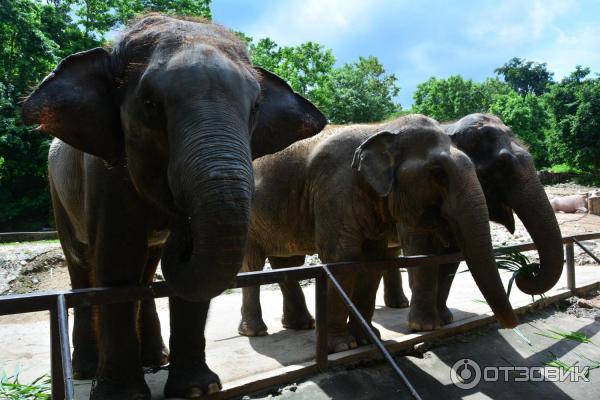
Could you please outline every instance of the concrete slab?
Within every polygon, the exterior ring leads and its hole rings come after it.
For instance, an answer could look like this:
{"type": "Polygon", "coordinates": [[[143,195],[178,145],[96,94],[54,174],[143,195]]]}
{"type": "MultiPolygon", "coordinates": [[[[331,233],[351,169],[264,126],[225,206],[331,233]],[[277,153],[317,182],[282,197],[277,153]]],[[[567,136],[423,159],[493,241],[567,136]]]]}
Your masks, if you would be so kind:
{"type": "MultiPolygon", "coordinates": [[[[225,392],[218,397],[235,396],[241,392],[263,388],[278,382],[295,380],[314,372],[315,336],[314,331],[294,331],[284,330],[280,322],[282,300],[280,291],[269,287],[263,289],[261,294],[264,319],[269,328],[270,336],[253,338],[242,337],[237,334],[241,294],[239,290],[217,297],[212,303],[206,332],[207,340],[207,359],[210,366],[222,379],[225,392]]],[[[10,372],[17,368],[22,368],[21,378],[25,381],[49,372],[49,336],[48,317],[44,312],[35,314],[0,317],[0,368],[10,372]]],[[[485,322],[490,311],[469,273],[457,274],[450,296],[449,304],[455,315],[455,322],[446,330],[460,331],[462,327],[474,326],[485,322]]],[[[439,336],[441,331],[426,333],[411,333],[406,324],[407,309],[399,310],[385,308],[381,289],[374,320],[384,339],[396,344],[396,349],[439,336]]],[[[582,286],[600,281],[600,268],[596,266],[577,266],[577,285],[582,286]]],[[[361,349],[330,356],[331,365],[365,357],[365,351],[375,354],[373,349],[361,349]]],[[[166,372],[146,376],[155,399],[161,399],[166,372]]],[[[165,341],[169,339],[167,299],[159,299],[158,305],[165,341]]],[[[530,297],[521,293],[515,288],[511,294],[511,302],[515,308],[532,303],[530,297]]],[[[86,399],[90,388],[90,381],[77,382],[77,398],[86,399]]],[[[567,293],[565,274],[547,296],[567,293]]],[[[304,289],[309,309],[314,311],[314,286],[308,285],[304,289]]],[[[511,274],[503,273],[502,278],[506,285],[511,274]]],[[[407,276],[404,272],[404,282],[407,287],[407,276]]],[[[467,268],[463,265],[459,271],[467,268]]]]}
{"type": "MultiPolygon", "coordinates": [[[[569,365],[575,364],[581,367],[595,365],[600,359],[600,320],[587,318],[577,318],[555,310],[546,310],[531,314],[524,318],[518,327],[525,339],[511,330],[499,330],[492,326],[454,337],[436,344],[420,357],[397,357],[398,363],[422,398],[467,399],[600,399],[600,369],[590,370],[586,381],[580,376],[566,374],[563,381],[541,381],[542,374],[523,369],[516,371],[514,367],[534,367],[538,372],[550,360],[557,358],[569,365]],[[450,373],[454,363],[462,364],[464,358],[476,363],[481,372],[480,382],[469,389],[462,389],[453,383],[450,373]],[[553,339],[538,335],[550,329],[583,332],[594,343],[581,343],[573,341],[553,339]],[[507,374],[500,370],[494,367],[503,367],[507,374]]],[[[247,396],[246,399],[264,400],[269,399],[320,400],[339,399],[368,400],[377,399],[407,399],[411,398],[387,365],[371,363],[352,368],[339,368],[311,378],[299,384],[272,388],[269,393],[247,396]]],[[[549,369],[545,369],[545,379],[550,380],[553,376],[549,369]]]]}

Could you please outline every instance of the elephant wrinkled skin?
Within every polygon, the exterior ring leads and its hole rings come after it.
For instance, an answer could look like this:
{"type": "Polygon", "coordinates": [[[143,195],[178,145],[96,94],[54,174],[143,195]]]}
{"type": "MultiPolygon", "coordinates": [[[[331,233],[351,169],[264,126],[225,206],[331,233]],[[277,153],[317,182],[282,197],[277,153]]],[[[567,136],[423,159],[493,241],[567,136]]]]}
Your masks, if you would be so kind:
{"type": "MultiPolygon", "coordinates": [[[[39,125],[39,129],[56,136],[49,153],[49,178],[56,222],[74,288],[93,286],[125,286],[149,283],[161,256],[164,277],[176,296],[170,298],[170,365],[165,396],[194,398],[220,390],[219,378],[206,366],[204,328],[210,300],[231,284],[243,261],[253,186],[252,157],[279,151],[294,141],[309,137],[321,130],[327,120],[309,101],[294,93],[286,83],[266,70],[251,67],[245,46],[232,32],[215,24],[151,14],[133,22],[110,49],[97,48],[66,57],[23,103],[22,113],[26,123],[39,125]]],[[[96,339],[89,307],[76,309],[73,339],[75,372],[80,379],[96,373],[97,384],[90,397],[94,399],[150,399],[150,394],[143,377],[142,364],[161,364],[167,361],[153,302],[98,306],[96,339]]]]}
{"type": "MultiPolygon", "coordinates": [[[[280,261],[287,256],[292,263],[300,261],[304,255],[318,253],[324,262],[380,260],[389,256],[388,241],[395,236],[396,224],[400,224],[415,235],[433,235],[443,239],[452,234],[461,238],[460,244],[477,284],[503,326],[514,327],[517,320],[509,303],[494,262],[485,198],[472,163],[465,154],[453,147],[437,122],[424,116],[411,115],[381,124],[328,127],[317,136],[296,143],[281,152],[254,160],[255,187],[244,270],[262,270],[266,257],[280,261]]],[[[341,351],[366,341],[355,321],[347,323],[348,313],[344,304],[330,286],[329,291],[329,346],[331,351],[341,351]]],[[[367,272],[340,276],[339,281],[368,321],[373,316],[375,296],[381,276],[379,272],[367,272]]],[[[250,335],[262,334],[266,331],[260,312],[259,292],[256,288],[244,288],[240,333],[250,335]]],[[[284,311],[284,325],[296,315],[307,322],[304,309],[291,316],[284,311]]],[[[289,295],[290,291],[286,289],[283,296],[289,295]]]]}
{"type": "MultiPolygon", "coordinates": [[[[484,114],[471,114],[453,123],[441,124],[454,145],[468,155],[476,167],[478,177],[484,192],[491,220],[503,225],[513,234],[515,227],[513,210],[521,219],[537,247],[540,255],[540,265],[533,277],[521,275],[514,281],[520,290],[528,294],[541,294],[555,285],[561,275],[563,263],[563,249],[560,230],[551,206],[535,169],[532,158],[525,148],[513,135],[510,129],[496,116],[484,114]]],[[[414,330],[432,330],[451,322],[453,317],[446,304],[452,281],[459,264],[450,264],[441,266],[414,269],[409,271],[412,292],[409,326],[414,330]]],[[[404,240],[403,249],[406,255],[441,253],[457,250],[459,238],[453,237],[448,248],[432,236],[404,240]]],[[[391,293],[392,298],[403,295],[398,275],[392,276],[395,271],[384,273],[384,284],[386,292],[391,293]]]]}

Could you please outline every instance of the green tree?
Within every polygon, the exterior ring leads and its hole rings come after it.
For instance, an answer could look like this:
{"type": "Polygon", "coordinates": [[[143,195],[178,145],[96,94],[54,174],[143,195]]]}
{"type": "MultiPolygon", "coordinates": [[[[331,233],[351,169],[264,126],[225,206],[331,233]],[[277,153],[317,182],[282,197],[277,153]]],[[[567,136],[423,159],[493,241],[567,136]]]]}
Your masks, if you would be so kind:
{"type": "Polygon", "coordinates": [[[495,79],[488,79],[482,83],[477,83],[469,79],[465,79],[458,74],[445,79],[431,78],[425,82],[418,85],[413,97],[414,101],[413,111],[427,115],[440,121],[449,121],[458,119],[468,114],[476,112],[487,112],[494,100],[495,96],[508,93],[510,89],[507,85],[495,79]]]}
{"type": "Polygon", "coordinates": [[[328,76],[332,71],[335,59],[330,50],[314,42],[308,42],[295,46],[289,46],[279,47],[271,38],[264,38],[249,46],[252,62],[278,75],[288,82],[294,90],[313,100],[316,89],[323,86],[328,76]]]}
{"type": "Polygon", "coordinates": [[[75,52],[104,44],[107,33],[123,24],[129,18],[144,11],[153,11],[210,18],[210,0],[1,0],[0,5],[0,230],[37,229],[48,224],[50,205],[47,187],[46,166],[47,153],[50,137],[22,124],[19,117],[18,100],[27,94],[61,59],[75,52]]]}
{"type": "Polygon", "coordinates": [[[531,93],[536,95],[540,95],[546,92],[549,84],[552,83],[553,73],[548,71],[546,63],[539,63],[514,57],[501,67],[495,69],[494,71],[497,75],[502,76],[507,83],[520,95],[525,95],[531,93]]]}
{"type": "Polygon", "coordinates": [[[125,23],[134,16],[147,12],[159,12],[174,15],[198,17],[209,19],[213,18],[210,7],[211,0],[114,0],[113,7],[117,10],[118,22],[125,23]]]}
{"type": "Polygon", "coordinates": [[[599,181],[597,173],[600,168],[600,77],[590,78],[590,69],[577,66],[575,71],[558,83],[552,85],[546,96],[546,100],[550,106],[553,114],[553,121],[554,128],[547,141],[553,162],[563,162],[580,169],[587,173],[596,174],[595,179],[599,181]]]}
{"type": "Polygon", "coordinates": [[[375,56],[364,58],[360,56],[358,62],[346,64],[329,74],[325,84],[316,90],[313,97],[332,123],[374,122],[382,120],[401,109],[401,105],[394,102],[394,97],[398,95],[400,88],[396,85],[397,79],[394,74],[387,74],[383,66],[375,56]]]}
{"type": "Polygon", "coordinates": [[[534,158],[537,168],[549,166],[548,152],[546,146],[546,137],[550,130],[551,126],[551,116],[547,105],[542,98],[531,93],[521,96],[514,91],[511,91],[507,94],[495,96],[493,104],[492,103],[488,111],[499,116],[513,131],[516,135],[529,145],[529,150],[534,158]]]}

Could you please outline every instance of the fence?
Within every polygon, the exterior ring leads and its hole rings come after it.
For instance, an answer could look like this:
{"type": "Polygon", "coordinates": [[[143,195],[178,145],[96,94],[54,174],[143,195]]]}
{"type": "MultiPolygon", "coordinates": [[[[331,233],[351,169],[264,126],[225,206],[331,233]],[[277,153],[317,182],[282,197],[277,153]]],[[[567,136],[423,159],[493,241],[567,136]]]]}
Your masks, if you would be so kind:
{"type": "MultiPolygon", "coordinates": [[[[126,302],[170,296],[171,292],[164,281],[146,286],[107,288],[95,288],[53,292],[44,292],[22,295],[0,296],[0,316],[4,315],[44,311],[50,311],[52,398],[72,400],[74,396],[73,377],[68,325],[68,308],[126,302]]],[[[420,266],[445,264],[464,260],[461,252],[431,256],[424,255],[400,257],[392,260],[369,262],[348,262],[290,268],[277,270],[241,273],[237,275],[233,288],[261,285],[287,281],[296,281],[314,278],[316,282],[316,363],[319,371],[326,371],[328,362],[327,327],[327,282],[331,282],[369,337],[381,352],[386,360],[414,398],[420,399],[418,394],[385,347],[356,309],[335,278],[333,274],[355,273],[372,269],[412,268],[420,266]]],[[[578,245],[600,265],[600,260],[581,243],[581,241],[600,238],[600,232],[594,233],[563,237],[566,253],[567,284],[571,292],[575,290],[575,273],[574,244],[578,245]]],[[[533,242],[519,245],[494,249],[497,254],[505,254],[518,251],[536,250],[533,242]]]]}

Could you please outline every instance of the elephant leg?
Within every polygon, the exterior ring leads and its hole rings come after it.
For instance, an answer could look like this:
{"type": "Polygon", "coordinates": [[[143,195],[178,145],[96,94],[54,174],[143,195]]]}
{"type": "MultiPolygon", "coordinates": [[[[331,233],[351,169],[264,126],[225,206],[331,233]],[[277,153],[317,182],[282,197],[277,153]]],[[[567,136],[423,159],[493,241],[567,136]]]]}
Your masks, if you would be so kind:
{"type": "Polygon", "coordinates": [[[207,367],[205,352],[206,342],[204,333],[210,302],[189,302],[177,297],[169,297],[170,311],[170,323],[171,333],[169,345],[170,349],[170,364],[169,373],[164,392],[165,398],[196,398],[219,391],[221,387],[219,377],[207,367]]]}
{"type": "MultiPolygon", "coordinates": [[[[348,321],[349,311],[345,303],[333,285],[332,282],[328,281],[327,294],[327,309],[328,321],[327,325],[328,331],[328,342],[329,352],[335,353],[352,349],[357,347],[356,338],[349,332],[348,321]]],[[[334,274],[334,276],[348,297],[352,298],[353,294],[355,279],[355,274],[334,274]]],[[[349,256],[331,256],[326,252],[320,250],[319,255],[324,263],[332,263],[350,260],[358,260],[361,253],[353,253],[349,256]]],[[[360,245],[356,247],[360,250],[360,245]]]]}
{"type": "MultiPolygon", "coordinates": [[[[156,304],[154,299],[148,299],[141,302],[139,318],[139,330],[141,349],[142,365],[145,367],[159,367],[168,364],[169,360],[169,354],[162,338],[160,321],[156,309],[156,304]]],[[[149,249],[148,261],[147,261],[143,279],[143,284],[148,284],[152,283],[161,255],[161,247],[154,247],[149,249]]]]}
{"type": "MultiPolygon", "coordinates": [[[[371,326],[376,335],[381,338],[381,336],[377,328],[372,325],[372,320],[375,308],[376,295],[381,281],[382,274],[379,270],[372,272],[362,272],[357,274],[353,296],[353,302],[362,316],[371,326]]],[[[358,321],[351,315],[349,319],[349,331],[356,339],[359,345],[365,345],[371,343],[369,338],[358,321]]]]}
{"type": "MultiPolygon", "coordinates": [[[[437,306],[439,265],[427,265],[409,269],[410,288],[412,293],[408,321],[409,328],[415,331],[425,331],[439,329],[441,324],[437,306]]],[[[402,240],[405,255],[431,254],[435,248],[433,240],[431,236],[424,234],[413,234],[406,232],[400,228],[399,230],[402,240]]]]}
{"type": "MultiPolygon", "coordinates": [[[[376,295],[382,278],[383,272],[379,270],[373,270],[375,271],[361,272],[356,275],[355,285],[352,299],[354,304],[362,316],[369,324],[378,337],[380,337],[379,330],[372,326],[372,319],[375,308],[376,295]]],[[[372,261],[381,260],[389,256],[386,242],[366,241],[363,246],[363,252],[362,259],[365,261],[372,261]]],[[[356,339],[359,345],[367,345],[370,341],[368,335],[364,332],[363,328],[354,316],[350,314],[349,323],[349,330],[356,339]]]]}
{"type": "MultiPolygon", "coordinates": [[[[67,214],[54,191],[51,176],[50,184],[55,220],[61,244],[66,260],[72,288],[77,289],[88,288],[92,286],[92,269],[88,254],[87,246],[77,241],[67,214]]],[[[73,347],[72,362],[74,379],[90,379],[95,376],[98,365],[98,355],[97,340],[93,322],[94,308],[90,307],[75,307],[74,312],[74,322],[72,335],[73,347]]]]}
{"type": "Polygon", "coordinates": [[[428,266],[420,266],[409,270],[411,292],[412,292],[408,322],[409,328],[414,331],[426,331],[440,329],[441,322],[437,306],[439,265],[430,265],[428,266]]]}
{"type": "MultiPolygon", "coordinates": [[[[150,398],[150,392],[145,382],[141,363],[140,344],[138,333],[139,302],[124,303],[103,305],[99,307],[98,328],[99,359],[96,385],[90,396],[90,400],[111,399],[122,400],[129,399],[146,400],[150,398]]],[[[119,248],[116,244],[97,247],[97,284],[101,286],[129,286],[141,283],[147,253],[128,240],[123,239],[123,248],[119,248]],[[114,253],[119,257],[111,257],[114,253]]],[[[146,240],[144,236],[141,245],[146,245],[146,240]]]]}
{"type": "Polygon", "coordinates": [[[447,306],[447,301],[452,283],[460,263],[452,263],[450,264],[445,264],[440,266],[439,270],[438,293],[437,303],[438,311],[442,326],[449,324],[453,321],[453,314],[447,306]]]}
{"type": "MultiPolygon", "coordinates": [[[[260,286],[252,286],[242,288],[242,296],[241,319],[238,328],[239,335],[254,337],[267,335],[267,327],[262,318],[262,313],[260,301],[260,286]]],[[[260,270],[264,267],[265,257],[257,252],[254,246],[248,244],[247,249],[247,253],[243,264],[242,271],[256,271],[260,270]]]]}
{"type": "Polygon", "coordinates": [[[400,269],[389,269],[383,272],[384,290],[384,302],[387,307],[394,308],[406,308],[409,306],[409,302],[403,291],[402,280],[400,269]]]}
{"type": "MultiPolygon", "coordinates": [[[[356,338],[349,332],[348,321],[349,312],[346,305],[333,286],[331,282],[328,282],[327,297],[328,295],[328,341],[329,351],[333,353],[349,350],[357,347],[357,343],[356,338]]],[[[336,275],[334,276],[342,288],[351,299],[352,299],[355,279],[355,274],[336,275]]],[[[324,262],[333,262],[324,260],[324,262]]]]}
{"type": "MultiPolygon", "coordinates": [[[[287,329],[313,329],[316,322],[308,310],[303,292],[298,281],[279,282],[283,297],[283,310],[282,325],[287,329]]],[[[295,267],[303,265],[305,256],[294,256],[289,258],[273,257],[269,257],[272,268],[277,269],[295,267]]]]}
{"type": "MultiPolygon", "coordinates": [[[[73,345],[72,363],[73,367],[73,375],[75,379],[92,379],[96,374],[98,363],[98,346],[96,334],[94,327],[94,316],[96,314],[96,307],[91,307],[78,307],[74,309],[74,322],[72,335],[73,345]]],[[[89,266],[85,267],[73,261],[67,261],[72,288],[75,289],[87,288],[92,286],[90,275],[89,266]]],[[[68,260],[72,257],[64,256],[68,260]]]]}

